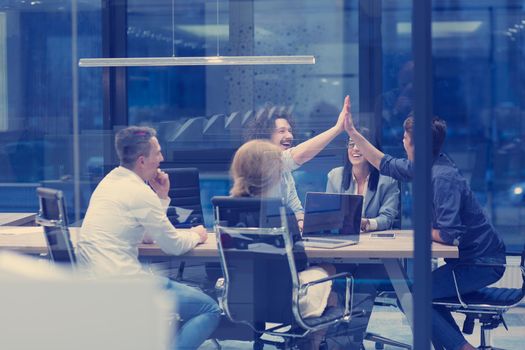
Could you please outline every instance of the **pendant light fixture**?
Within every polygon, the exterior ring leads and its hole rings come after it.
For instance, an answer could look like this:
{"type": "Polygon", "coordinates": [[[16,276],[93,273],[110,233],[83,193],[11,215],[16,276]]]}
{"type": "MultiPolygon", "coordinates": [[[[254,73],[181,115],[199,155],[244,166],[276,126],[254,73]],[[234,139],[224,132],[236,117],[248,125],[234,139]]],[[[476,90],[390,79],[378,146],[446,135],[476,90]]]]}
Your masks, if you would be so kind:
{"type": "MultiPolygon", "coordinates": [[[[234,65],[292,65],[315,64],[315,57],[311,55],[287,56],[221,56],[219,50],[219,34],[217,33],[217,56],[193,57],[179,57],[175,56],[175,11],[174,0],[172,0],[172,57],[144,57],[110,58],[83,58],[79,60],[78,67],[138,67],[171,66],[205,66],[234,65]]],[[[219,5],[217,0],[216,12],[217,24],[219,26],[219,5]]]]}

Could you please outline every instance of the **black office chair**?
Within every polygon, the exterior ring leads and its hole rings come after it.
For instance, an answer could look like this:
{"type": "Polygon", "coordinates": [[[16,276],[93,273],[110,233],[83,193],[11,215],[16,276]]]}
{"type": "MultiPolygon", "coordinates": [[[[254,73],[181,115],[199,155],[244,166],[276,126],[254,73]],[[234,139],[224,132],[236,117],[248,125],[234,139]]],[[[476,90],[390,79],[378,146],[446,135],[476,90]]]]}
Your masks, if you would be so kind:
{"type": "Polygon", "coordinates": [[[36,223],[43,227],[48,249],[50,259],[56,263],[67,265],[74,267],[76,262],[75,255],[69,232],[66,209],[63,192],[59,190],[41,187],[36,191],[39,199],[39,212],[36,218],[36,223]]]}
{"type": "Polygon", "coordinates": [[[202,205],[201,204],[200,191],[199,172],[197,168],[168,168],[162,170],[168,174],[170,181],[170,188],[168,194],[171,200],[170,207],[168,210],[168,218],[176,228],[184,228],[204,224],[202,205]],[[183,222],[174,208],[180,208],[193,211],[183,222]]]}
{"type": "Polygon", "coordinates": [[[300,286],[296,264],[303,251],[298,251],[289,233],[285,210],[279,199],[215,197],[212,200],[215,216],[215,229],[221,263],[224,275],[224,284],[220,289],[219,304],[231,322],[249,327],[254,333],[254,349],[261,349],[266,342],[279,347],[288,348],[311,332],[326,328],[341,322],[349,322],[351,317],[351,301],[352,277],[347,273],[342,273],[301,285],[300,286]],[[299,305],[299,296],[305,294],[309,287],[335,279],[345,279],[344,308],[329,307],[321,317],[303,318],[299,305]],[[275,342],[261,339],[262,334],[267,334],[282,337],[283,342],[275,342]],[[266,329],[265,322],[277,323],[274,327],[266,329]]]}
{"type": "MultiPolygon", "coordinates": [[[[204,224],[203,212],[201,203],[200,192],[199,172],[197,168],[167,168],[162,170],[168,174],[170,181],[170,187],[168,195],[171,200],[167,213],[168,218],[173,225],[177,228],[188,228],[199,225],[204,224]],[[177,208],[193,211],[184,221],[177,213],[177,208]]],[[[181,261],[179,265],[176,280],[182,280],[185,266],[185,262],[181,261]]]]}
{"type": "MultiPolygon", "coordinates": [[[[521,272],[523,283],[521,288],[511,288],[489,287],[482,288],[478,291],[464,295],[457,294],[455,297],[445,298],[434,300],[433,304],[443,306],[454,312],[465,314],[466,318],[463,327],[463,333],[472,334],[474,326],[474,321],[478,320],[481,325],[480,345],[477,349],[484,350],[500,350],[491,346],[490,330],[495,329],[501,324],[508,330],[503,315],[510,309],[520,304],[525,301],[525,245],[521,255],[521,262],[519,266],[503,264],[499,265],[493,264],[477,264],[482,266],[508,268],[519,268],[521,272]]],[[[455,283],[456,289],[458,291],[457,283],[455,283]]],[[[454,281],[456,281],[454,269],[454,281]]]]}

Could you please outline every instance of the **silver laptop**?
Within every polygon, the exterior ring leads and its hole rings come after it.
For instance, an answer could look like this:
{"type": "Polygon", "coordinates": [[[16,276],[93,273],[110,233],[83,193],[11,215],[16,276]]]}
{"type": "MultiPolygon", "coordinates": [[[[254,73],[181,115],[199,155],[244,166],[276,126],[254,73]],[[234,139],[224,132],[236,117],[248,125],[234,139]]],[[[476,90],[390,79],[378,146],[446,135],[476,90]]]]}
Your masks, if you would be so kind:
{"type": "Polygon", "coordinates": [[[315,192],[309,192],[306,194],[305,207],[305,212],[303,232],[303,243],[305,247],[323,248],[332,249],[355,244],[359,242],[360,227],[363,203],[363,196],[359,195],[342,194],[315,192]]]}

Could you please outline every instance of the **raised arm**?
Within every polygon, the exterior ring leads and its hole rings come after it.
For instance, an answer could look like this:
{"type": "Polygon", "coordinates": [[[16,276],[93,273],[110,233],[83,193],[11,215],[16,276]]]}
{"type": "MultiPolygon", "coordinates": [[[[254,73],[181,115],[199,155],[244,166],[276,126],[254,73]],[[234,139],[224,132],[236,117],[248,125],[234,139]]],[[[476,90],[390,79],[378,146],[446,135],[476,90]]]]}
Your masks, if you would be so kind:
{"type": "Polygon", "coordinates": [[[380,151],[375,147],[364,137],[358,132],[354,125],[352,116],[351,111],[351,105],[350,100],[348,95],[344,102],[348,99],[348,104],[345,103],[344,114],[344,125],[347,132],[349,136],[355,143],[364,157],[368,160],[369,163],[379,170],[381,161],[384,156],[384,153],[380,151]]]}
{"type": "Polygon", "coordinates": [[[333,127],[314,137],[296,146],[291,149],[291,154],[294,161],[297,165],[301,165],[312,159],[314,157],[321,151],[337,136],[344,131],[344,123],[346,112],[344,112],[350,108],[348,106],[350,102],[349,96],[346,96],[343,106],[336,123],[333,127]]]}

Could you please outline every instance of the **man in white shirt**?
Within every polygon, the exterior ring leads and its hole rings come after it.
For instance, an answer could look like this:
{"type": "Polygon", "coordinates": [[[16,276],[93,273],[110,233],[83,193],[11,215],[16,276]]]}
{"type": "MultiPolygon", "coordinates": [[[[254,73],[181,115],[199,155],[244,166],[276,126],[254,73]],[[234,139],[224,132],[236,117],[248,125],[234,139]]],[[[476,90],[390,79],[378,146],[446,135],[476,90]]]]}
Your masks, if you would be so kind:
{"type": "MultiPolygon", "coordinates": [[[[107,277],[130,277],[148,274],[141,265],[138,259],[138,246],[147,234],[168,254],[179,255],[188,252],[198,244],[206,241],[207,233],[203,226],[194,227],[191,231],[177,232],[166,216],[166,211],[170,201],[168,194],[170,185],[168,176],[158,168],[163,159],[155,130],[147,127],[132,127],[118,131],[115,140],[115,145],[120,161],[120,166],[112,170],[98,185],[91,198],[78,240],[77,251],[79,262],[87,265],[94,276],[107,277]]],[[[183,322],[176,337],[175,349],[196,349],[216,329],[220,316],[220,309],[214,300],[197,289],[160,277],[164,287],[174,292],[176,296],[176,309],[183,322]]]]}

